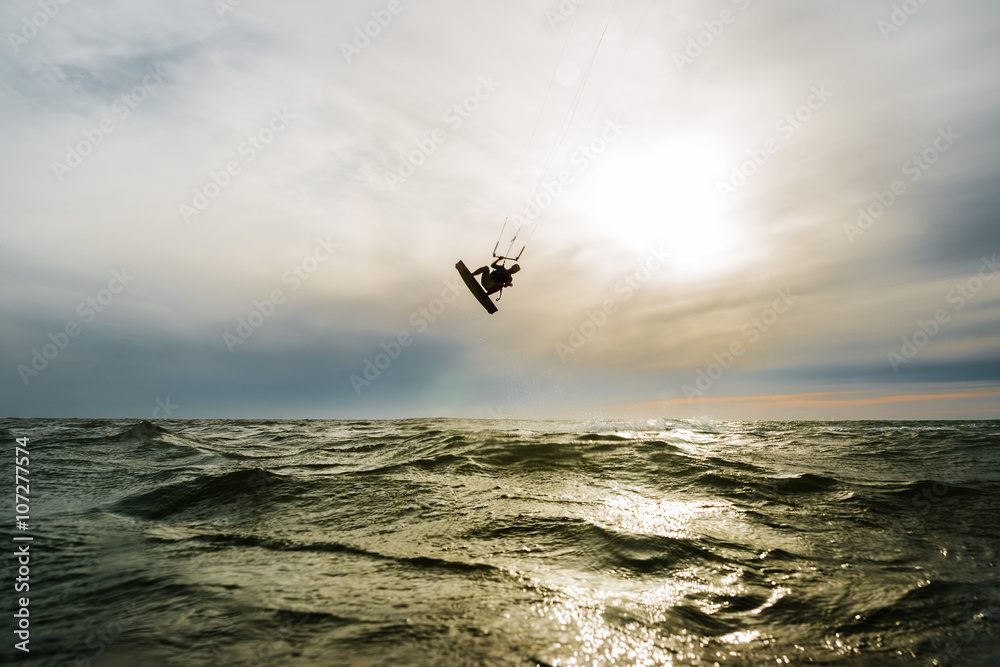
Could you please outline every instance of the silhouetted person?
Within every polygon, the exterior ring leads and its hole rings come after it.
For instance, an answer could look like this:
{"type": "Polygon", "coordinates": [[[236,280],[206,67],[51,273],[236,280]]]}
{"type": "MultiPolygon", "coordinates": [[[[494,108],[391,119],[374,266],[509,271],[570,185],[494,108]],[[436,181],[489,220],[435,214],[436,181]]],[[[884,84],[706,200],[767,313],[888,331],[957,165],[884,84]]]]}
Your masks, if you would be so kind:
{"type": "Polygon", "coordinates": [[[497,263],[502,260],[496,260],[490,265],[494,270],[491,272],[488,267],[484,266],[472,273],[473,277],[482,273],[481,283],[488,295],[501,291],[503,288],[512,286],[512,275],[520,270],[519,264],[514,264],[508,269],[502,265],[497,263]]]}

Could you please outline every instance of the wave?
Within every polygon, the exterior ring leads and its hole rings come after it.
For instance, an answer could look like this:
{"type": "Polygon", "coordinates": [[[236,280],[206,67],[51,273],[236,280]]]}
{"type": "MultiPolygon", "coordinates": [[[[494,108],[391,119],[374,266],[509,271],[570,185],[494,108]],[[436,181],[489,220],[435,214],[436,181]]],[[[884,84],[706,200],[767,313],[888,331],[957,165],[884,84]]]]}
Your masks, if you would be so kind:
{"type": "Polygon", "coordinates": [[[153,439],[160,435],[171,433],[169,430],[154,423],[147,420],[141,420],[140,422],[115,435],[108,437],[109,440],[119,441],[134,440],[145,441],[153,439]]]}
{"type": "MultiPolygon", "coordinates": [[[[106,621],[87,623],[113,603],[136,599],[153,609],[112,652],[143,644],[178,659],[180,648],[194,646],[200,664],[234,665],[260,646],[268,625],[287,622],[290,608],[307,610],[317,621],[276,642],[275,663],[313,665],[355,648],[356,664],[496,664],[598,662],[607,656],[666,665],[669,652],[679,661],[759,664],[785,657],[826,664],[879,664],[901,658],[930,657],[984,606],[983,598],[995,588],[996,521],[1000,483],[996,454],[1000,423],[802,422],[687,422],[676,420],[584,422],[419,419],[394,421],[0,421],[8,433],[30,432],[46,455],[45,520],[53,609],[47,631],[70,656],[106,621]],[[224,626],[220,619],[239,619],[242,627],[224,626]]],[[[977,639],[982,653],[995,647],[985,632],[977,639]]],[[[107,658],[129,665],[129,653],[107,658]]],[[[977,648],[962,646],[963,659],[977,648]]]]}
{"type": "Polygon", "coordinates": [[[519,554],[527,551],[542,559],[557,559],[560,563],[585,571],[615,571],[640,575],[659,573],[667,574],[683,567],[725,563],[726,559],[715,552],[721,543],[709,538],[686,538],[636,534],[602,526],[589,520],[569,517],[520,517],[513,519],[495,521],[491,525],[462,532],[462,538],[493,545],[496,553],[519,554]]]}
{"type": "Polygon", "coordinates": [[[283,483],[283,476],[258,468],[235,471],[213,476],[198,475],[193,478],[170,484],[164,484],[154,489],[127,496],[115,502],[110,509],[114,512],[146,520],[160,520],[176,516],[193,517],[211,516],[218,509],[235,504],[240,507],[246,507],[262,500],[259,495],[283,483]]]}
{"type": "Polygon", "coordinates": [[[392,554],[342,542],[330,541],[304,541],[271,537],[264,535],[217,532],[193,532],[183,536],[171,536],[153,533],[147,537],[150,541],[168,544],[191,543],[200,546],[215,549],[238,548],[255,548],[281,552],[303,552],[347,554],[372,559],[406,564],[419,569],[435,569],[461,573],[470,572],[510,575],[507,569],[482,562],[466,561],[430,556],[423,554],[408,555],[392,554]]]}

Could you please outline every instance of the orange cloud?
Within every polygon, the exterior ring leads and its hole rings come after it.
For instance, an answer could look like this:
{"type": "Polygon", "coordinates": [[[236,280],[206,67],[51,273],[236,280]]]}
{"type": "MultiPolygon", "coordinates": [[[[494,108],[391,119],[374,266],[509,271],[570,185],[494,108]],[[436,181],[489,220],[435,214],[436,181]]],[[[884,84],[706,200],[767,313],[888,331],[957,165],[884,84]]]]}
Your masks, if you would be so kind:
{"type": "MultiPolygon", "coordinates": [[[[924,402],[935,402],[974,399],[1000,398],[1000,389],[996,388],[977,389],[922,393],[880,395],[880,390],[860,390],[741,396],[700,397],[694,403],[699,404],[730,404],[760,403],[765,407],[823,407],[844,408],[896,404],[903,405],[924,402]]],[[[688,398],[675,398],[634,404],[622,407],[626,409],[635,409],[690,405],[688,398]]],[[[968,414],[972,412],[1000,411],[1000,404],[985,405],[980,404],[973,409],[937,411],[931,414],[968,414]]],[[[928,414],[925,410],[919,414],[928,414]]]]}

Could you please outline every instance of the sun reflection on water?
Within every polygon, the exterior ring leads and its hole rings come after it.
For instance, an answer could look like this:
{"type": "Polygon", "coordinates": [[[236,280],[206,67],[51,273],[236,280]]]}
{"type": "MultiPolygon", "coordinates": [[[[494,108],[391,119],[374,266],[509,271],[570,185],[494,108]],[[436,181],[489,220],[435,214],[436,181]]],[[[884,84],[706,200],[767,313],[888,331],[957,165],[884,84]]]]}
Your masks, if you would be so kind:
{"type": "MultiPolygon", "coordinates": [[[[731,612],[730,600],[750,593],[742,566],[685,562],[687,549],[718,528],[721,520],[739,515],[739,510],[729,503],[699,500],[685,501],[648,496],[637,492],[617,490],[602,500],[587,520],[607,531],[627,536],[620,545],[625,558],[634,560],[639,567],[650,567],[639,575],[625,567],[593,574],[581,585],[563,586],[537,581],[547,592],[545,601],[535,606],[533,613],[556,626],[558,637],[543,656],[550,665],[667,665],[695,663],[712,654],[724,661],[757,643],[764,645],[773,640],[758,630],[728,631],[733,627],[722,617],[731,612]],[[667,544],[654,541],[658,538],[681,541],[675,554],[667,544]],[[701,626],[716,624],[714,632],[701,626]],[[645,543],[644,536],[655,540],[645,543]]],[[[758,610],[744,610],[756,614],[788,593],[788,589],[776,588],[758,610]]]]}
{"type": "Polygon", "coordinates": [[[697,537],[699,533],[693,529],[695,522],[724,515],[731,507],[726,503],[695,501],[683,501],[647,498],[634,493],[613,495],[605,500],[604,505],[608,515],[606,521],[612,526],[629,533],[652,535],[681,539],[697,537]]]}

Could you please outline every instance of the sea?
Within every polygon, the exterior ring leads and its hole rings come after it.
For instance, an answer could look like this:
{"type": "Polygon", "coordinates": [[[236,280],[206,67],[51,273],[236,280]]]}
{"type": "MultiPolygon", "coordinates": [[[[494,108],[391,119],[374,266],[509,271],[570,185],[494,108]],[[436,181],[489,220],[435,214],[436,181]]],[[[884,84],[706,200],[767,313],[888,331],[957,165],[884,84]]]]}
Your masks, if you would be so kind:
{"type": "Polygon", "coordinates": [[[720,665],[1000,665],[1000,421],[711,422],[663,419],[554,421],[423,419],[380,421],[298,421],[6,419],[0,421],[4,510],[2,663],[64,667],[413,665],[417,666],[720,665]]]}

